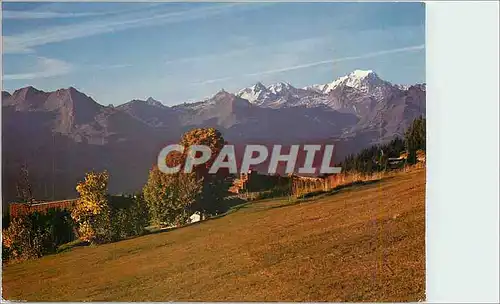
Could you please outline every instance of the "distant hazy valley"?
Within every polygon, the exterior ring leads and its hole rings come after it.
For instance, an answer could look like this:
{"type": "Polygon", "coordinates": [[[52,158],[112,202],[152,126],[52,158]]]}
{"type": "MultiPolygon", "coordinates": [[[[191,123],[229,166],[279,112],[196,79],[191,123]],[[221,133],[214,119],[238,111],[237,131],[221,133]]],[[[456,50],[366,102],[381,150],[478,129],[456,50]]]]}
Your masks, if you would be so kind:
{"type": "Polygon", "coordinates": [[[32,87],[21,88],[12,93],[2,92],[2,130],[3,202],[14,199],[16,195],[15,185],[21,164],[27,164],[36,198],[44,199],[76,197],[75,185],[87,171],[107,169],[110,173],[110,193],[129,193],[140,189],[146,180],[148,171],[155,162],[157,154],[164,145],[178,141],[182,133],[194,127],[215,127],[220,130],[227,141],[234,144],[256,143],[271,144],[336,143],[335,160],[340,161],[349,153],[356,152],[369,145],[384,142],[402,134],[410,122],[421,114],[425,116],[426,84],[404,86],[390,83],[380,78],[375,72],[357,70],[330,83],[299,88],[287,83],[279,83],[266,86],[260,83],[233,93],[221,91],[200,102],[182,104],[169,107],[151,98],[147,100],[133,100],[116,107],[105,106],[74,88],[62,89],[52,92],[44,92],[32,87]]]}

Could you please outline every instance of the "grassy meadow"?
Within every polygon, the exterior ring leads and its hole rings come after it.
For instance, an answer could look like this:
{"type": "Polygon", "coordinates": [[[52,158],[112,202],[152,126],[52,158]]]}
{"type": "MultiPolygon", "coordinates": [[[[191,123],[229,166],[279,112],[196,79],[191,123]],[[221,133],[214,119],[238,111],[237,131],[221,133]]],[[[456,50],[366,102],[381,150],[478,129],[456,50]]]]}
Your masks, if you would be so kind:
{"type": "Polygon", "coordinates": [[[252,202],[237,207],[227,215],[176,229],[94,247],[76,247],[64,252],[17,264],[3,265],[3,298],[10,300],[49,301],[294,301],[425,301],[425,168],[396,174],[365,185],[357,185],[303,200],[271,199],[252,202]]]}

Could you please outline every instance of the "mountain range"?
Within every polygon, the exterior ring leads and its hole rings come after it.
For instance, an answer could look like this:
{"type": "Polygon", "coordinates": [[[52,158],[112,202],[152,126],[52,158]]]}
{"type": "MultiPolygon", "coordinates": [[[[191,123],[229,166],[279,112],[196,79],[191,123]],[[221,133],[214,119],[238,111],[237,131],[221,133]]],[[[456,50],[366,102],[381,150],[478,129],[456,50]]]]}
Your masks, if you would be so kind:
{"type": "Polygon", "coordinates": [[[335,161],[340,161],[347,155],[370,145],[385,142],[397,136],[402,136],[409,123],[418,116],[425,115],[425,84],[405,85],[393,84],[380,78],[375,72],[357,70],[330,83],[299,88],[282,82],[266,86],[260,83],[231,94],[223,90],[202,101],[168,106],[152,98],[145,100],[133,100],[118,106],[104,106],[85,94],[72,87],[51,92],[45,92],[30,86],[16,90],[12,93],[2,91],[2,198],[5,203],[16,198],[16,184],[21,165],[28,166],[35,197],[42,199],[62,199],[76,196],[75,188],[76,182],[84,177],[84,173],[91,170],[108,170],[111,176],[109,187],[112,193],[128,193],[140,190],[147,178],[148,171],[155,162],[158,153],[164,145],[178,141],[182,133],[194,127],[214,127],[220,130],[227,141],[241,146],[247,143],[277,144],[336,143],[335,161]]]}

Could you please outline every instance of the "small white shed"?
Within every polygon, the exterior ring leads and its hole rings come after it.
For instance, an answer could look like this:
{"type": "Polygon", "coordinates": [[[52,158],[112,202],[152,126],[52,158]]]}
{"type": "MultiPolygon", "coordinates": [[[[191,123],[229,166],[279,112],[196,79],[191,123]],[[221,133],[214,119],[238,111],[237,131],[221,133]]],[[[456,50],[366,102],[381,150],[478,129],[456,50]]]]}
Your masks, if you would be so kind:
{"type": "Polygon", "coordinates": [[[190,219],[189,221],[190,223],[199,222],[201,219],[200,213],[198,212],[196,212],[192,214],[189,218],[190,219]]]}

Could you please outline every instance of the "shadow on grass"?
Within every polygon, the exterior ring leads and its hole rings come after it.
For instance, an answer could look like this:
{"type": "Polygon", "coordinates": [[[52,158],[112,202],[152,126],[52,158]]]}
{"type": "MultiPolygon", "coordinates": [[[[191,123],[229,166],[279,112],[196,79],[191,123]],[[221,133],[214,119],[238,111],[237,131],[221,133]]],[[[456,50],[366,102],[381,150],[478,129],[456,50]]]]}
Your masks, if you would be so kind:
{"type": "Polygon", "coordinates": [[[358,181],[342,185],[337,186],[332,189],[328,191],[317,191],[308,193],[298,197],[294,200],[292,202],[286,203],[279,205],[270,207],[267,209],[273,209],[287,207],[296,205],[304,203],[315,200],[321,197],[326,197],[337,194],[343,190],[347,190],[356,189],[359,187],[375,184],[393,177],[387,177],[385,178],[367,181],[358,181]]]}
{"type": "Polygon", "coordinates": [[[89,246],[89,243],[79,239],[76,239],[76,240],[63,244],[57,247],[56,251],[50,254],[56,254],[69,251],[73,248],[80,247],[89,246]]]}
{"type": "MultiPolygon", "coordinates": [[[[143,233],[139,235],[131,236],[121,239],[108,242],[106,244],[114,243],[132,239],[143,236],[161,233],[169,232],[190,226],[198,225],[209,221],[217,219],[238,211],[249,207],[249,205],[258,202],[257,200],[253,201],[247,201],[237,197],[228,197],[224,199],[224,203],[223,210],[226,210],[218,214],[197,222],[185,224],[181,226],[164,228],[151,227],[146,227],[146,229],[143,233]]],[[[91,245],[87,242],[78,239],[76,240],[59,246],[54,253],[47,254],[47,255],[56,254],[70,251],[74,248],[79,247],[89,246],[91,245]]]]}
{"type": "MultiPolygon", "coordinates": [[[[237,197],[225,198],[225,211],[217,215],[212,216],[204,220],[176,227],[164,228],[158,228],[151,230],[147,230],[142,234],[111,242],[112,243],[135,238],[147,235],[154,234],[163,233],[172,231],[190,226],[198,225],[213,220],[218,219],[240,210],[249,208],[250,205],[271,200],[285,200],[284,204],[281,204],[257,210],[258,211],[264,211],[272,209],[293,206],[315,200],[321,197],[325,197],[337,194],[343,190],[355,189],[359,187],[375,184],[394,177],[384,177],[386,178],[368,181],[359,181],[343,185],[340,185],[328,191],[317,191],[305,194],[300,197],[290,200],[291,197],[283,196],[258,200],[247,201],[237,197]]],[[[86,246],[90,245],[86,242],[78,240],[59,246],[56,253],[66,252],[76,247],[86,246]]]]}
{"type": "Polygon", "coordinates": [[[253,203],[256,201],[246,201],[240,198],[235,197],[225,199],[225,211],[219,214],[210,217],[198,222],[190,223],[180,226],[176,227],[164,228],[152,230],[147,232],[146,235],[153,234],[168,232],[173,231],[178,229],[201,224],[209,221],[223,217],[227,215],[235,212],[242,209],[248,208],[248,205],[253,203]]]}

